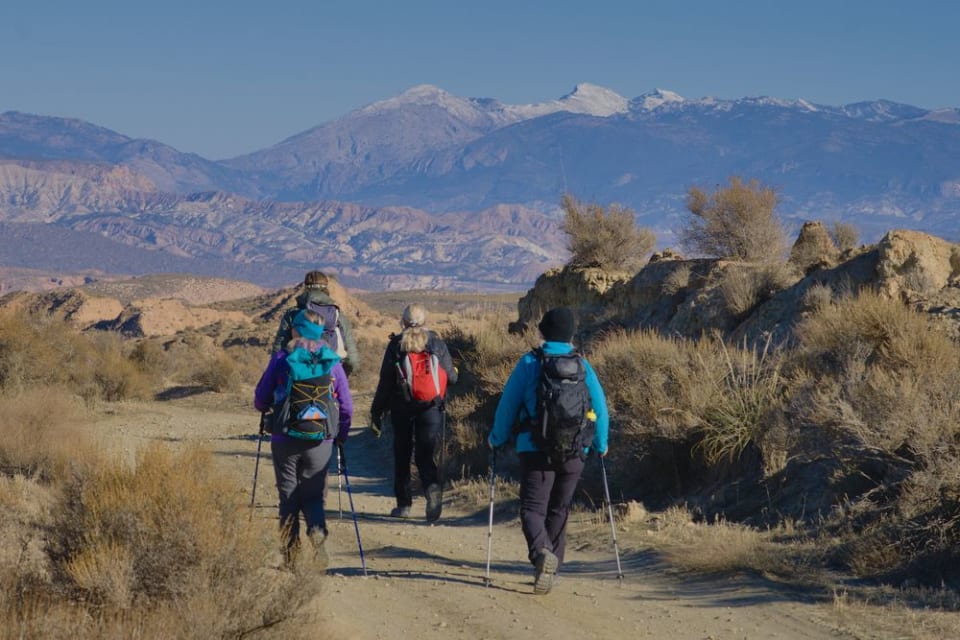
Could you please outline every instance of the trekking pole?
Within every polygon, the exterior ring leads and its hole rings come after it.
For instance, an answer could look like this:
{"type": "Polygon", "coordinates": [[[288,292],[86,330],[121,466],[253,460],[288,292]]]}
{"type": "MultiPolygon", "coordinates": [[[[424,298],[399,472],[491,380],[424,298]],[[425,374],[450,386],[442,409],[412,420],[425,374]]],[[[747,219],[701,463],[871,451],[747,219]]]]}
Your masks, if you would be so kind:
{"type": "Polygon", "coordinates": [[[494,513],[495,479],[496,449],[494,449],[492,454],[490,468],[490,499],[489,504],[488,529],[486,567],[485,580],[485,586],[489,587],[491,583],[490,572],[492,549],[493,517],[494,513]]]}
{"type": "Polygon", "coordinates": [[[257,436],[258,442],[253,481],[250,509],[250,520],[252,520],[254,514],[255,500],[257,485],[259,465],[263,438],[262,437],[265,431],[265,426],[266,414],[261,412],[259,431],[257,436]]]}
{"type": "Polygon", "coordinates": [[[338,446],[337,453],[337,462],[338,484],[338,507],[339,519],[342,520],[342,464],[340,450],[338,446]]]}
{"type": "Polygon", "coordinates": [[[621,567],[620,556],[614,522],[611,502],[605,466],[604,457],[600,456],[600,460],[604,489],[604,493],[607,504],[608,514],[611,528],[613,544],[615,553],[617,568],[617,577],[621,587],[624,576],[621,567]]]}
{"type": "Polygon", "coordinates": [[[441,440],[440,459],[439,474],[440,494],[441,504],[442,502],[443,490],[445,479],[445,472],[444,468],[445,460],[445,442],[446,420],[446,412],[445,405],[441,405],[441,440]]]}
{"type": "Polygon", "coordinates": [[[342,469],[344,478],[346,485],[349,503],[352,514],[361,562],[363,572],[364,576],[367,576],[364,553],[361,541],[356,512],[354,506],[347,468],[347,463],[342,445],[338,445],[338,449],[339,459],[343,465],[342,469]]]}

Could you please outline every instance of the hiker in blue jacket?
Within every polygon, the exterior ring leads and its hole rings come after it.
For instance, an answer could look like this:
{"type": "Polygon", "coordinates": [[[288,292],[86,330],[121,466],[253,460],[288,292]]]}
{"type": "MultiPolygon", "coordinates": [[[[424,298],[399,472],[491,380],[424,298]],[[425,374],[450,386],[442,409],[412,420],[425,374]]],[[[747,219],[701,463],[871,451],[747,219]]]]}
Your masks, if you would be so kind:
{"type": "Polygon", "coordinates": [[[337,434],[327,434],[321,439],[306,439],[296,438],[281,432],[282,425],[273,425],[271,437],[271,451],[279,498],[279,515],[285,559],[290,563],[299,545],[299,515],[302,511],[306,526],[306,535],[312,544],[318,560],[325,563],[326,555],[324,545],[328,532],[325,521],[324,498],[328,468],[334,446],[343,444],[347,439],[352,419],[353,403],[348,381],[339,356],[321,341],[323,327],[318,316],[302,309],[292,320],[292,338],[281,351],[274,354],[255,389],[254,407],[263,414],[280,406],[288,393],[289,357],[304,350],[312,356],[323,374],[331,376],[338,417],[337,434]]]}
{"type": "MultiPolygon", "coordinates": [[[[553,579],[564,559],[568,510],[584,467],[586,454],[592,450],[606,456],[608,445],[609,417],[604,392],[592,367],[583,358],[586,385],[589,393],[593,415],[586,413],[595,420],[595,429],[591,443],[583,443],[584,451],[567,459],[552,459],[535,443],[529,429],[516,433],[515,447],[521,464],[520,509],[522,528],[528,547],[528,556],[535,569],[534,594],[547,594],[553,586],[553,579]]],[[[497,408],[493,427],[488,437],[488,445],[494,449],[505,445],[515,433],[514,424],[518,421],[522,424],[534,418],[537,412],[537,389],[541,376],[541,363],[534,351],[522,356],[507,380],[497,408]]],[[[550,309],[543,317],[538,326],[544,340],[542,347],[545,356],[567,354],[575,351],[572,342],[577,326],[571,310],[565,307],[550,309]]]]}

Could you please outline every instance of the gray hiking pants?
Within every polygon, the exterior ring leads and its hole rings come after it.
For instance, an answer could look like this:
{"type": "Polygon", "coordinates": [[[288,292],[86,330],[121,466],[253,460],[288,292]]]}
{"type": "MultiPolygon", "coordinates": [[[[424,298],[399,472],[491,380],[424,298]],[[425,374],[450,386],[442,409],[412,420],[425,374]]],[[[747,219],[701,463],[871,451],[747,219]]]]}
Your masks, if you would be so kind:
{"type": "Polygon", "coordinates": [[[271,441],[272,456],[279,498],[279,515],[281,528],[287,535],[285,542],[288,548],[296,545],[299,537],[299,513],[303,512],[307,535],[318,529],[326,534],[324,497],[328,468],[331,459],[333,440],[325,440],[321,442],[289,439],[271,441]]]}

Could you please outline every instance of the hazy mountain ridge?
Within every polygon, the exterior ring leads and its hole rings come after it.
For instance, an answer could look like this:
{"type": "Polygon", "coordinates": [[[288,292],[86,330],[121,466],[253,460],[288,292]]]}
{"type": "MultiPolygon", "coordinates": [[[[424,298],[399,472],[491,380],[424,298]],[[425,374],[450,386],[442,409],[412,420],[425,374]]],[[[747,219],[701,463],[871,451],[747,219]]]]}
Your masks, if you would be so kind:
{"type": "MultiPolygon", "coordinates": [[[[285,283],[291,274],[320,266],[336,270],[347,284],[372,288],[411,286],[523,286],[548,267],[556,265],[565,251],[556,222],[537,212],[519,207],[498,207],[485,212],[434,216],[410,207],[375,208],[333,201],[298,203],[251,200],[220,191],[182,195],[153,190],[139,191],[132,186],[152,187],[151,183],[125,167],[84,165],[85,175],[44,171],[9,163],[0,166],[0,221],[27,223],[8,228],[24,235],[41,223],[109,239],[96,244],[77,236],[70,248],[72,270],[93,269],[109,261],[113,273],[140,273],[141,256],[108,248],[114,243],[148,250],[152,271],[190,271],[189,263],[179,264],[176,259],[198,259],[197,268],[211,275],[228,275],[225,265],[236,264],[250,281],[276,285],[280,273],[285,283]],[[161,252],[175,259],[156,262],[161,252]],[[89,257],[83,257],[84,246],[92,247],[89,257]],[[473,265],[466,273],[461,264],[473,265]],[[120,261],[105,259],[116,254],[120,261]]],[[[25,253],[18,247],[0,243],[0,252],[8,266],[43,268],[46,251],[35,248],[25,253]]],[[[37,242],[64,242],[49,234],[37,234],[37,242]]]]}

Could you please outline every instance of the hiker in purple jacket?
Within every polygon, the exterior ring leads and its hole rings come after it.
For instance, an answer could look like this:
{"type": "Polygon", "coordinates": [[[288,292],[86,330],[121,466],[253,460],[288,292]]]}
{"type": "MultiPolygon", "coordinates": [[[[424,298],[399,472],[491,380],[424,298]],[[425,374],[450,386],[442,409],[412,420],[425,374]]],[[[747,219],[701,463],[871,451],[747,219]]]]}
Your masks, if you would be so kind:
{"type": "Polygon", "coordinates": [[[320,339],[323,331],[322,325],[318,324],[319,316],[303,309],[293,320],[292,338],[282,350],[274,354],[256,387],[254,405],[257,410],[265,413],[273,410],[273,416],[278,415],[288,394],[291,360],[305,353],[324,375],[330,375],[337,409],[338,427],[335,434],[319,434],[316,439],[304,439],[304,434],[294,438],[283,431],[300,433],[281,424],[271,425],[271,450],[279,498],[279,514],[285,558],[290,563],[299,545],[299,515],[302,511],[306,526],[306,534],[313,546],[318,560],[325,564],[326,556],[323,546],[328,533],[325,521],[324,498],[328,468],[334,445],[342,445],[347,439],[352,420],[353,404],[347,377],[339,357],[320,339]]]}

